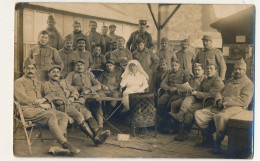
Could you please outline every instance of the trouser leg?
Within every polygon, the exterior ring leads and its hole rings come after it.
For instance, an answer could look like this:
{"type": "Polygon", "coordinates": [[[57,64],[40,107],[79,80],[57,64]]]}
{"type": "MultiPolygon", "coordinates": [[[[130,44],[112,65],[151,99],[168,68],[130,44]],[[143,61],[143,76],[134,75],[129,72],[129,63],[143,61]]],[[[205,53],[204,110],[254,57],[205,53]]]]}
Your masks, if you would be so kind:
{"type": "Polygon", "coordinates": [[[75,107],[78,105],[74,103],[66,107],[65,111],[69,116],[75,120],[76,120],[77,123],[80,123],[84,121],[85,120],[83,114],[82,116],[82,112],[81,114],[75,107]]]}
{"type": "Polygon", "coordinates": [[[167,104],[171,97],[172,96],[168,93],[164,93],[158,100],[157,105],[157,112],[159,116],[163,116],[163,115],[165,112],[165,107],[167,104]]]}
{"type": "Polygon", "coordinates": [[[213,120],[214,115],[215,114],[211,112],[211,108],[204,108],[206,109],[199,110],[194,113],[194,118],[197,125],[202,129],[208,128],[208,125],[211,120],[213,120]]]}
{"type": "Polygon", "coordinates": [[[58,119],[58,123],[64,135],[65,134],[67,133],[68,120],[68,116],[69,117],[66,113],[55,110],[54,109],[57,119],[58,119]]]}
{"type": "Polygon", "coordinates": [[[195,103],[195,99],[194,96],[189,96],[185,97],[181,105],[180,109],[184,111],[185,113],[187,110],[188,109],[193,105],[191,104],[195,103]]]}

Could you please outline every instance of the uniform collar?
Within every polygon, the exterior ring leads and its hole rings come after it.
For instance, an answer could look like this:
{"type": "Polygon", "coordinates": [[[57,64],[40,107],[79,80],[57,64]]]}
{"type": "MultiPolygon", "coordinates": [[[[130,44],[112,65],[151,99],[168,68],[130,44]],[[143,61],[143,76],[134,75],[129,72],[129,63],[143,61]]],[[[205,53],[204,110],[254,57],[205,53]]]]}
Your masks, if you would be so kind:
{"type": "Polygon", "coordinates": [[[82,33],[82,30],[78,30],[80,31],[73,31],[74,34],[78,34],[82,33]]]}
{"type": "Polygon", "coordinates": [[[40,44],[40,42],[38,42],[39,47],[42,48],[46,48],[48,45],[48,43],[45,45],[40,44]]]}
{"type": "Polygon", "coordinates": [[[234,77],[232,78],[233,80],[234,85],[235,84],[239,84],[247,80],[248,79],[246,75],[244,76],[243,77],[238,79],[234,79],[234,77]]]}

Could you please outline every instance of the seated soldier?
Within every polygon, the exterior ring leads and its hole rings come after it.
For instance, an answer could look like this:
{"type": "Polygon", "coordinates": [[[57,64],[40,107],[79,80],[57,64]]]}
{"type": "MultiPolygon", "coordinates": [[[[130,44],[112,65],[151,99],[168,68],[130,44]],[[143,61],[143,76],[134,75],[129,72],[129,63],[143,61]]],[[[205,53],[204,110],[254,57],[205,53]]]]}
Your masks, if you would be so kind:
{"type": "Polygon", "coordinates": [[[233,116],[237,114],[243,110],[247,110],[248,106],[251,102],[254,91],[254,85],[252,81],[246,76],[246,64],[243,59],[242,59],[235,63],[234,70],[234,76],[226,82],[223,92],[217,94],[215,98],[215,104],[204,109],[195,112],[195,120],[197,124],[201,129],[202,135],[206,137],[201,145],[209,145],[211,142],[208,140],[213,140],[213,137],[208,128],[209,122],[214,119],[215,124],[216,128],[216,138],[215,142],[214,153],[221,153],[221,143],[224,138],[226,133],[228,120],[233,116]]]}
{"type": "Polygon", "coordinates": [[[92,69],[104,69],[105,64],[106,60],[104,55],[101,54],[101,46],[98,44],[97,44],[94,49],[94,52],[92,54],[92,58],[93,62],[92,69]]]}
{"type": "MultiPolygon", "coordinates": [[[[196,99],[195,96],[190,95],[192,90],[199,91],[200,91],[202,81],[206,78],[204,74],[204,71],[202,65],[198,63],[196,63],[193,65],[193,69],[194,77],[190,78],[188,82],[189,84],[192,88],[191,90],[181,94],[182,96],[181,98],[172,102],[171,103],[171,111],[169,114],[173,116],[175,118],[181,118],[177,120],[181,120],[184,116],[184,115],[193,103],[195,103],[196,99]]],[[[175,129],[173,129],[178,131],[179,125],[178,122],[175,122],[176,124],[175,126],[173,125],[175,129]]]]}
{"type": "Polygon", "coordinates": [[[214,64],[208,64],[206,68],[206,74],[207,78],[202,81],[201,86],[199,91],[193,90],[190,94],[195,97],[195,101],[190,107],[186,107],[186,112],[183,111],[183,114],[179,115],[173,115],[176,120],[184,124],[181,130],[178,134],[174,139],[177,141],[183,141],[187,139],[188,139],[193,123],[194,117],[194,112],[203,108],[203,100],[207,98],[214,98],[217,93],[221,91],[224,87],[224,84],[222,80],[218,75],[217,66],[214,64]]]}
{"type": "Polygon", "coordinates": [[[171,66],[172,64],[172,70],[167,73],[165,77],[161,83],[160,87],[164,90],[164,93],[158,98],[157,107],[157,113],[159,117],[159,124],[162,131],[163,132],[168,132],[170,124],[169,125],[170,122],[168,120],[169,116],[168,112],[170,112],[170,105],[169,103],[180,98],[179,94],[178,93],[178,89],[177,87],[178,85],[186,83],[190,78],[190,74],[188,72],[181,69],[180,70],[180,65],[177,59],[172,59],[171,66]]]}
{"type": "Polygon", "coordinates": [[[75,101],[79,99],[79,95],[78,91],[74,88],[65,80],[60,78],[61,72],[61,68],[57,65],[53,65],[49,70],[49,81],[45,82],[43,87],[45,95],[46,95],[45,98],[54,105],[57,109],[66,113],[75,120],[79,126],[80,129],[88,136],[92,139],[96,146],[103,144],[110,134],[110,130],[103,131],[99,128],[96,120],[92,117],[91,113],[84,105],[85,101],[81,101],[84,103],[76,103],[75,101]]]}
{"type": "Polygon", "coordinates": [[[105,56],[106,60],[110,60],[111,58],[111,53],[115,50],[117,49],[117,43],[118,42],[114,41],[110,43],[111,47],[111,50],[105,53],[105,56]]]}
{"type": "Polygon", "coordinates": [[[33,121],[35,123],[39,123],[45,125],[47,125],[57,141],[61,144],[63,148],[68,149],[72,154],[76,154],[80,152],[80,150],[74,147],[67,142],[66,133],[67,133],[68,115],[64,113],[51,108],[51,106],[47,100],[47,99],[42,96],[43,90],[42,86],[42,82],[37,80],[34,76],[36,69],[36,65],[32,59],[27,59],[24,63],[24,68],[23,70],[24,74],[21,78],[17,79],[14,83],[14,94],[15,98],[21,105],[23,112],[24,118],[29,121],[33,121]]]}
{"type": "Polygon", "coordinates": [[[152,92],[153,91],[158,91],[158,90],[160,87],[160,85],[162,81],[165,77],[167,73],[169,70],[168,64],[166,60],[167,59],[160,59],[159,65],[156,70],[153,74],[152,79],[152,87],[150,88],[152,92]]]}
{"type": "MultiPolygon", "coordinates": [[[[121,95],[119,91],[121,79],[122,72],[121,71],[116,69],[114,64],[115,64],[113,60],[108,60],[106,63],[106,70],[100,74],[99,80],[101,84],[101,90],[97,92],[99,93],[101,97],[107,97],[105,96],[114,97],[118,97],[121,95]]],[[[114,108],[117,102],[115,101],[111,101],[110,105],[114,108]]]]}
{"type": "Polygon", "coordinates": [[[86,101],[86,106],[94,113],[98,123],[99,128],[102,129],[103,127],[103,112],[102,107],[100,102],[96,101],[95,101],[94,97],[99,97],[99,94],[96,92],[101,89],[101,85],[99,81],[95,78],[94,74],[88,71],[85,71],[85,61],[81,59],[79,61],[78,59],[75,63],[74,71],[69,73],[66,79],[67,82],[79,92],[80,96],[84,98],[86,101]]]}

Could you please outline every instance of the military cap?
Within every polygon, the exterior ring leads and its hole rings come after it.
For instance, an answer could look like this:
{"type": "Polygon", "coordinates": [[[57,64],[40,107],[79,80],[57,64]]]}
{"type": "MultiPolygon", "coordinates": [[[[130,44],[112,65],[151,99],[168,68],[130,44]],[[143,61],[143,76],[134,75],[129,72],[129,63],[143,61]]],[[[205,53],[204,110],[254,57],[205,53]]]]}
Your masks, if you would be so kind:
{"type": "Polygon", "coordinates": [[[147,20],[139,20],[139,24],[142,25],[147,25],[147,20]]]}
{"type": "Polygon", "coordinates": [[[24,68],[30,65],[32,65],[36,66],[36,64],[34,60],[30,58],[29,58],[25,60],[23,64],[23,66],[24,68]]]}
{"type": "Polygon", "coordinates": [[[121,39],[124,39],[122,40],[126,41],[124,37],[120,36],[118,36],[117,39],[117,41],[121,39]]]}
{"type": "Polygon", "coordinates": [[[77,59],[79,60],[75,61],[75,64],[79,62],[83,63],[84,65],[85,63],[86,62],[82,59],[77,59]]]}
{"type": "Polygon", "coordinates": [[[137,45],[141,43],[145,43],[146,42],[142,39],[140,38],[136,40],[136,43],[137,45]]]}
{"type": "Polygon", "coordinates": [[[116,28],[116,25],[115,24],[111,24],[110,26],[109,24],[109,28],[114,27],[116,28]]]}
{"type": "Polygon", "coordinates": [[[64,43],[66,41],[73,41],[72,36],[67,35],[64,39],[64,43]]]}
{"type": "Polygon", "coordinates": [[[212,42],[212,36],[208,35],[204,35],[202,39],[203,40],[211,40],[212,42]]]}
{"type": "Polygon", "coordinates": [[[189,45],[189,39],[185,39],[180,42],[182,43],[188,43],[189,45]]]}
{"type": "Polygon", "coordinates": [[[109,63],[114,65],[115,63],[115,61],[111,59],[110,59],[106,61],[106,64],[109,63]]]}
{"type": "Polygon", "coordinates": [[[171,60],[172,64],[174,62],[179,63],[179,61],[176,57],[175,60],[173,57],[171,60]]]}
{"type": "Polygon", "coordinates": [[[206,61],[206,66],[213,65],[215,65],[217,68],[217,64],[215,63],[216,62],[208,59],[206,61]]]}
{"type": "Polygon", "coordinates": [[[234,66],[234,68],[237,68],[246,69],[246,64],[243,58],[242,58],[236,62],[234,66]]]}
{"type": "Polygon", "coordinates": [[[48,20],[52,20],[55,21],[55,20],[53,16],[54,15],[49,15],[48,18],[48,20]]]}
{"type": "Polygon", "coordinates": [[[162,59],[160,59],[159,64],[163,64],[164,63],[168,64],[168,61],[164,58],[162,59]]]}
{"type": "Polygon", "coordinates": [[[201,67],[203,70],[203,65],[199,63],[194,63],[193,68],[193,69],[197,67],[201,67]]]}
{"type": "Polygon", "coordinates": [[[86,38],[81,36],[82,37],[78,37],[76,40],[77,44],[79,40],[85,40],[83,41],[87,42],[87,39],[86,38]]]}
{"type": "Polygon", "coordinates": [[[102,28],[109,28],[105,25],[103,25],[102,28]]]}
{"type": "Polygon", "coordinates": [[[161,39],[161,43],[165,42],[169,42],[168,38],[164,37],[161,39]]]}
{"type": "Polygon", "coordinates": [[[52,65],[48,68],[48,72],[49,72],[56,68],[60,70],[61,70],[61,67],[58,65],[52,65]]]}
{"type": "Polygon", "coordinates": [[[94,23],[97,24],[97,22],[93,20],[90,20],[89,22],[90,24],[94,23]]]}
{"type": "Polygon", "coordinates": [[[81,24],[78,20],[74,20],[73,26],[77,24],[81,25],[81,24]]]}

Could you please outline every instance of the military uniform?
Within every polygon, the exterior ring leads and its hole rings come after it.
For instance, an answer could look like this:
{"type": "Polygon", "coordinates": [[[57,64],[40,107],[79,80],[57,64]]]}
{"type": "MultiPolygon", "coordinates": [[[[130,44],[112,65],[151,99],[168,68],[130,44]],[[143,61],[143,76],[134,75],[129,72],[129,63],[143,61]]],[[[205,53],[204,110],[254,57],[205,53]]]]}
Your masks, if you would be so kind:
{"type": "Polygon", "coordinates": [[[102,35],[104,38],[106,46],[105,51],[102,53],[106,53],[110,51],[111,49],[111,45],[113,41],[112,40],[108,35],[102,35]]]}
{"type": "Polygon", "coordinates": [[[63,45],[63,40],[61,35],[57,29],[56,28],[56,27],[49,26],[46,30],[48,31],[49,35],[49,46],[50,46],[58,50],[62,49],[63,45]]]}
{"type": "Polygon", "coordinates": [[[105,56],[101,54],[97,55],[96,53],[92,53],[92,58],[93,62],[92,69],[104,69],[104,66],[106,61],[105,56]]]}
{"type": "Polygon", "coordinates": [[[158,90],[160,87],[160,85],[162,81],[165,77],[167,73],[169,70],[165,71],[160,70],[159,68],[159,66],[153,74],[152,79],[152,83],[151,87],[152,85],[151,89],[150,87],[151,91],[158,91],[158,90]]]}
{"type": "Polygon", "coordinates": [[[140,63],[142,67],[149,77],[149,85],[151,84],[152,74],[153,76],[153,71],[155,71],[159,64],[159,60],[158,56],[149,49],[145,47],[143,51],[141,51],[135,50],[133,53],[133,59],[138,60],[140,63]]]}
{"type": "Polygon", "coordinates": [[[68,73],[73,71],[74,67],[74,62],[79,59],[79,55],[74,51],[70,50],[67,50],[64,48],[58,51],[62,60],[64,64],[64,68],[62,72],[62,78],[64,78],[65,79],[68,73]]]}
{"type": "Polygon", "coordinates": [[[148,49],[153,49],[154,46],[151,35],[147,32],[146,31],[143,33],[138,32],[140,31],[136,31],[131,34],[129,39],[126,44],[127,48],[128,49],[132,52],[133,52],[137,49],[137,45],[136,40],[141,38],[142,39],[144,40],[145,47],[150,48],[148,49]]]}
{"type": "Polygon", "coordinates": [[[93,97],[93,94],[95,97],[99,97],[99,94],[96,92],[101,89],[101,85],[100,83],[95,77],[93,73],[86,71],[82,73],[78,73],[74,71],[70,73],[69,73],[66,79],[66,81],[76,89],[77,89],[82,96],[83,97],[87,100],[87,104],[88,108],[94,112],[95,112],[96,117],[100,128],[104,127],[103,126],[103,111],[100,103],[96,101],[91,101],[93,100],[88,101],[87,99],[93,97]],[[88,89],[92,92],[88,95],[84,95],[83,92],[88,89]]]}
{"type": "Polygon", "coordinates": [[[14,84],[14,95],[16,100],[21,104],[21,109],[22,107],[24,117],[26,120],[46,125],[48,125],[50,130],[54,135],[57,140],[62,144],[66,142],[67,142],[67,140],[64,136],[65,133],[66,135],[67,129],[68,119],[68,115],[62,112],[58,111],[54,109],[46,110],[41,108],[34,105],[33,104],[36,99],[40,99],[43,98],[42,93],[43,93],[43,89],[42,84],[41,82],[34,78],[31,79],[24,76],[15,81],[14,84]]]}
{"type": "Polygon", "coordinates": [[[127,65],[128,61],[132,59],[132,54],[129,50],[124,48],[125,49],[119,50],[121,49],[117,49],[111,52],[110,60],[111,58],[114,62],[115,60],[115,63],[119,65],[125,69],[125,68],[127,65]],[[123,59],[125,58],[126,60],[123,59]]]}
{"type": "Polygon", "coordinates": [[[90,52],[91,50],[91,48],[90,41],[88,40],[86,35],[82,33],[81,29],[80,31],[72,31],[74,32],[66,36],[67,37],[73,40],[73,50],[76,50],[77,48],[77,39],[81,37],[84,37],[86,40],[86,45],[85,50],[90,52]]]}
{"type": "Polygon", "coordinates": [[[104,37],[99,33],[95,31],[96,32],[90,32],[87,34],[86,34],[91,46],[91,52],[94,52],[94,49],[97,44],[101,45],[101,50],[102,54],[105,53],[106,45],[106,43],[104,37]]]}
{"type": "Polygon", "coordinates": [[[165,59],[167,61],[168,69],[171,70],[171,62],[172,60],[176,60],[177,59],[176,54],[174,51],[169,49],[165,51],[160,49],[157,53],[157,57],[158,56],[160,60],[163,59],[165,59]]]}
{"type": "Polygon", "coordinates": [[[178,60],[179,60],[180,65],[183,70],[187,70],[193,77],[192,66],[192,65],[195,59],[195,54],[192,53],[188,50],[185,51],[181,50],[182,51],[178,51],[176,55],[178,60]]]}
{"type": "Polygon", "coordinates": [[[30,50],[29,55],[27,58],[28,59],[33,59],[36,64],[37,73],[35,73],[35,77],[39,80],[44,81],[48,79],[47,72],[49,71],[47,71],[49,67],[55,64],[59,65],[63,70],[64,66],[64,65],[62,60],[57,50],[53,48],[48,45],[44,45],[38,44],[38,45],[30,50]]]}
{"type": "Polygon", "coordinates": [[[222,80],[225,80],[226,68],[226,64],[223,55],[220,50],[215,48],[210,48],[212,49],[206,50],[205,49],[201,51],[196,55],[194,63],[199,63],[203,65],[203,67],[206,67],[208,61],[211,64],[217,64],[217,65],[219,69],[219,75],[222,80]]]}
{"type": "Polygon", "coordinates": [[[77,58],[82,59],[84,60],[85,64],[85,69],[92,68],[93,64],[92,54],[88,51],[85,50],[83,51],[76,50],[75,52],[78,54],[77,58]]]}

